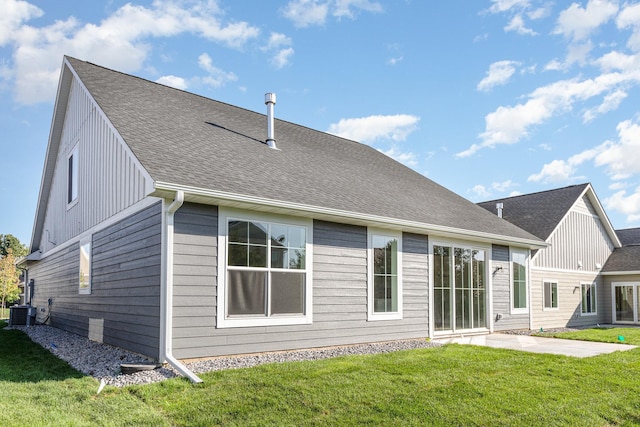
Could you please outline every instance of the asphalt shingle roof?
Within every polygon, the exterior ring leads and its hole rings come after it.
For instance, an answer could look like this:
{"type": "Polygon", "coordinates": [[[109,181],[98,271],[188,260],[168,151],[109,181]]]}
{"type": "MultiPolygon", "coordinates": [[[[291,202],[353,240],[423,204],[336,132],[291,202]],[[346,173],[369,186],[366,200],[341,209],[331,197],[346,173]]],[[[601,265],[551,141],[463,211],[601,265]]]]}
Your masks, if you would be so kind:
{"type": "Polygon", "coordinates": [[[615,249],[603,267],[602,272],[609,272],[640,271],[640,228],[629,228],[631,229],[615,230],[623,246],[615,249]]]}
{"type": "Polygon", "coordinates": [[[497,215],[496,203],[503,203],[503,218],[536,236],[543,240],[547,239],[589,184],[581,184],[562,188],[483,202],[477,205],[497,215]]]}
{"type": "Polygon", "coordinates": [[[406,167],[367,145],[345,139],[282,120],[275,119],[275,134],[278,150],[271,149],[263,142],[266,137],[266,115],[258,113],[169,87],[72,58],[67,58],[76,73],[137,158],[155,181],[312,206],[493,234],[507,237],[538,241],[532,235],[406,167]]]}
{"type": "Polygon", "coordinates": [[[616,233],[621,242],[622,246],[636,245],[640,245],[640,228],[630,228],[628,229],[616,230],[616,233]]]}

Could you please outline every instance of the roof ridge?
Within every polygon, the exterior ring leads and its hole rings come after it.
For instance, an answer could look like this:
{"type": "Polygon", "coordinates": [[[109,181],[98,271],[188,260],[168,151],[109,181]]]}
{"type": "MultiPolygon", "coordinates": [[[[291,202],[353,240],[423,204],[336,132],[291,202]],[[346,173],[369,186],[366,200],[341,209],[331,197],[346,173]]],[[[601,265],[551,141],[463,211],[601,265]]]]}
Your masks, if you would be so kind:
{"type": "Polygon", "coordinates": [[[587,186],[591,183],[587,182],[588,183],[576,184],[564,187],[557,188],[538,191],[529,193],[521,194],[513,196],[500,198],[479,202],[477,204],[482,204],[491,202],[495,202],[523,197],[527,197],[540,194],[554,192],[568,189],[574,187],[587,186]]]}

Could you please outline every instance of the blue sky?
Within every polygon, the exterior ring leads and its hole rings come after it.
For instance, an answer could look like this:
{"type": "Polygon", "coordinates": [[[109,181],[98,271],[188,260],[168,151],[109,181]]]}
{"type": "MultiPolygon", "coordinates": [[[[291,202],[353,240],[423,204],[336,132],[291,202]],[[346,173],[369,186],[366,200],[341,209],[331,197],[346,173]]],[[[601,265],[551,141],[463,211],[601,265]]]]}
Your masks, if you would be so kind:
{"type": "Polygon", "coordinates": [[[0,234],[12,234],[29,244],[63,54],[71,56],[259,112],[265,112],[264,92],[277,93],[276,117],[366,143],[474,202],[549,189],[591,181],[615,228],[640,227],[640,2],[596,0],[571,2],[523,0],[450,1],[394,0],[296,0],[286,1],[215,0],[203,1],[171,0],[142,1],[0,0],[0,143],[4,173],[0,185],[0,234]]]}

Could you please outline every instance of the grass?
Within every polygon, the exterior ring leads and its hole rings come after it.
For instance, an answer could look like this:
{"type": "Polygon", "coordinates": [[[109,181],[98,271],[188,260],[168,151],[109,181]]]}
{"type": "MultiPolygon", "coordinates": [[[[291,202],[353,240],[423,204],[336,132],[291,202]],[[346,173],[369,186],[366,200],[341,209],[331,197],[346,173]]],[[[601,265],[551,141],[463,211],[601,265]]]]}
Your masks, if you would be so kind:
{"type": "Polygon", "coordinates": [[[616,343],[636,345],[640,345],[640,328],[601,327],[570,332],[561,332],[557,333],[549,332],[545,332],[534,334],[537,336],[550,337],[588,341],[604,342],[609,343],[616,343]],[[623,341],[618,338],[623,336],[623,341]]]}
{"type": "Polygon", "coordinates": [[[407,425],[574,425],[588,426],[631,425],[640,424],[640,380],[640,349],[583,359],[456,345],[379,355],[345,357],[320,361],[264,365],[259,367],[202,374],[204,384],[193,385],[184,379],[174,379],[155,384],[118,389],[109,386],[97,396],[97,380],[82,376],[31,342],[21,332],[0,330],[0,426],[81,425],[224,426],[407,425]],[[34,353],[37,361],[23,362],[20,353],[34,353]],[[29,373],[34,362],[40,365],[34,374],[29,373]],[[3,350],[11,344],[13,351],[3,350]]]}

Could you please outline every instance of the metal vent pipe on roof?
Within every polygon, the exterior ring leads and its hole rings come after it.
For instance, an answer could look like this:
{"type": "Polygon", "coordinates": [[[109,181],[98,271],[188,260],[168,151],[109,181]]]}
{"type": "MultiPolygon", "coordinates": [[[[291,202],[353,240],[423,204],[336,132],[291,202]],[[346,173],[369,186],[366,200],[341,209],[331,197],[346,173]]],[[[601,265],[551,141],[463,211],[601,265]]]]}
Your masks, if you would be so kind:
{"type": "Polygon", "coordinates": [[[499,218],[503,218],[503,203],[496,203],[497,215],[499,218]]]}
{"type": "Polygon", "coordinates": [[[276,97],[275,93],[265,93],[265,103],[267,106],[267,133],[266,144],[271,148],[276,149],[276,143],[274,131],[274,106],[276,103],[276,97]]]}

